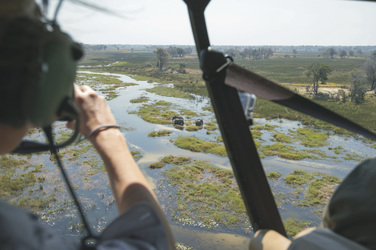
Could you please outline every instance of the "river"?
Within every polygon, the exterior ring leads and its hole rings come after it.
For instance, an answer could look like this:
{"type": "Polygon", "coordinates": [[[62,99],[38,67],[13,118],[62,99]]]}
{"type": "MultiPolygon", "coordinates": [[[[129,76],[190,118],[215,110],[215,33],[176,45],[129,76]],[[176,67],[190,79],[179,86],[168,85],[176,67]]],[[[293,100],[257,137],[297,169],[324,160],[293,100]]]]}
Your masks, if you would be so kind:
{"type": "MultiPolygon", "coordinates": [[[[79,74],[96,74],[116,76],[125,83],[133,83],[137,85],[117,89],[119,96],[108,102],[126,138],[131,150],[140,152],[142,157],[136,161],[161,200],[163,200],[167,194],[158,190],[161,175],[159,170],[150,170],[149,165],[167,155],[184,156],[199,160],[205,160],[214,166],[231,171],[231,166],[228,158],[207,153],[193,152],[176,147],[171,141],[179,136],[193,136],[206,141],[216,141],[220,134],[218,130],[208,132],[204,129],[193,132],[178,129],[169,124],[165,125],[146,122],[134,113],[144,103],[131,103],[130,100],[145,96],[149,98],[148,104],[161,100],[173,103],[175,110],[185,109],[196,112],[204,122],[214,121],[215,117],[213,113],[202,109],[210,105],[210,100],[206,97],[194,95],[194,99],[187,99],[162,96],[145,91],[159,84],[142,81],[138,81],[126,75],[83,71],[79,74]],[[148,137],[149,132],[168,129],[173,132],[169,137],[148,137]]],[[[91,226],[98,231],[102,230],[117,214],[106,174],[100,171],[101,165],[100,160],[91,147],[87,152],[77,159],[73,157],[63,157],[63,161],[70,176],[86,212],[91,226]]],[[[319,171],[342,178],[355,167],[358,162],[353,160],[339,160],[340,155],[328,151],[328,148],[343,147],[342,156],[351,153],[356,154],[363,159],[374,156],[376,150],[359,139],[339,135],[329,132],[328,145],[322,148],[330,155],[339,157],[317,160],[307,159],[296,161],[283,159],[277,156],[263,157],[262,162],[266,172],[277,171],[285,175],[297,169],[313,172],[319,171]]],[[[61,180],[55,165],[48,154],[42,154],[27,158],[30,161],[45,164],[47,179],[43,185],[45,193],[56,193],[57,201],[50,205],[44,212],[42,217],[47,223],[68,237],[76,237],[82,233],[79,219],[61,180]]],[[[252,232],[239,228],[229,228],[222,226],[208,229],[195,225],[185,225],[170,219],[169,217],[176,240],[195,249],[246,249],[252,232]]],[[[312,221],[312,226],[317,226],[321,218],[312,212],[319,207],[298,207],[289,201],[284,203],[279,207],[282,219],[293,218],[312,221]]],[[[267,124],[276,126],[273,132],[286,133],[290,130],[303,127],[298,121],[255,119],[255,123],[260,126],[267,124]]],[[[289,187],[282,183],[282,179],[269,182],[275,193],[290,192],[289,187]]],[[[273,140],[271,132],[264,131],[262,135],[262,145],[272,144],[273,140]]],[[[170,217],[169,206],[162,203],[162,207],[166,210],[166,214],[170,217]]],[[[31,139],[41,139],[41,134],[33,134],[31,139]]],[[[63,125],[57,127],[59,131],[64,130],[63,125]]],[[[300,145],[296,145],[297,149],[302,149],[300,145]]],[[[89,144],[83,143],[81,147],[89,144]]]]}

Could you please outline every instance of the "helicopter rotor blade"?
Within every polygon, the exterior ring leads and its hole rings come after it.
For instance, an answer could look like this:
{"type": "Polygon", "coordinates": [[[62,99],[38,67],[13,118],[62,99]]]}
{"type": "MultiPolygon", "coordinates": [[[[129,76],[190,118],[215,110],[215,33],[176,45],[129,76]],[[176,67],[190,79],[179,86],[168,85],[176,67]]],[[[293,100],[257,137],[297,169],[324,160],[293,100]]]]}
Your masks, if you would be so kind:
{"type": "Polygon", "coordinates": [[[115,11],[109,9],[102,6],[97,5],[81,0],[67,0],[72,3],[81,5],[85,7],[87,7],[96,11],[98,11],[107,14],[115,16],[123,19],[127,19],[125,16],[115,11]]]}
{"type": "Polygon", "coordinates": [[[338,126],[371,139],[376,140],[376,134],[330,110],[320,105],[277,84],[259,75],[245,69],[231,62],[226,69],[226,73],[225,84],[244,91],[252,93],[261,98],[268,100],[295,110],[338,126]]]}

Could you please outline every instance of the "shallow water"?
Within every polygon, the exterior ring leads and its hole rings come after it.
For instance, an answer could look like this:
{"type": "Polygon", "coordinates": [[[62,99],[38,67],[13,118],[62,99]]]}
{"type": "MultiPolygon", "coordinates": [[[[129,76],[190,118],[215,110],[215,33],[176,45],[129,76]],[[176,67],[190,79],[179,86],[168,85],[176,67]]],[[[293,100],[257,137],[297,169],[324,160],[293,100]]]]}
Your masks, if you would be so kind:
{"type": "MultiPolygon", "coordinates": [[[[219,130],[213,131],[209,134],[203,129],[193,132],[177,129],[170,125],[153,124],[146,122],[136,115],[128,113],[136,110],[144,103],[130,103],[130,100],[144,96],[149,97],[148,104],[161,100],[175,104],[175,110],[186,109],[196,112],[205,123],[216,119],[211,112],[202,110],[202,108],[210,105],[210,100],[205,97],[195,96],[194,100],[170,97],[165,97],[152,93],[144,91],[159,84],[135,80],[128,76],[111,73],[126,83],[137,83],[138,85],[118,89],[119,96],[108,102],[126,138],[130,149],[140,151],[143,157],[137,161],[139,166],[162,201],[168,194],[158,191],[159,181],[162,175],[159,170],[151,170],[147,166],[167,155],[184,156],[207,161],[213,165],[225,169],[232,169],[228,158],[206,153],[196,153],[176,147],[170,140],[181,136],[194,136],[206,141],[215,141],[220,134],[219,130]],[[173,131],[172,136],[162,137],[148,137],[148,133],[164,129],[173,131]]],[[[316,215],[312,211],[323,207],[298,207],[293,205],[288,194],[291,191],[287,185],[283,183],[283,176],[297,169],[305,170],[309,172],[322,172],[342,178],[356,166],[358,162],[341,160],[346,153],[355,153],[363,158],[372,157],[376,154],[376,150],[368,146],[361,140],[331,133],[328,141],[329,145],[320,148],[329,154],[333,154],[327,147],[343,146],[344,152],[335,160],[331,159],[317,160],[305,160],[295,161],[282,159],[275,156],[261,159],[266,172],[277,171],[282,173],[282,179],[269,181],[274,192],[279,193],[283,192],[287,193],[287,202],[283,203],[279,210],[283,219],[292,218],[312,221],[314,227],[320,223],[320,217],[316,215]]],[[[92,176],[87,174],[88,166],[84,164],[86,160],[101,161],[92,149],[76,160],[62,159],[73,182],[77,187],[77,192],[88,216],[90,225],[98,231],[102,230],[117,214],[106,174],[100,171],[92,176]]],[[[245,231],[243,227],[235,228],[218,227],[213,229],[206,229],[196,226],[185,226],[174,221],[171,222],[175,238],[180,242],[190,245],[196,249],[246,249],[248,244],[248,237],[253,233],[245,231]]],[[[75,210],[61,180],[55,165],[50,161],[48,153],[31,157],[29,161],[42,163],[47,167],[49,179],[44,183],[46,192],[55,192],[58,187],[58,201],[47,209],[52,210],[63,206],[64,210],[44,218],[48,223],[67,236],[74,237],[81,234],[80,223],[75,210]]],[[[263,131],[261,145],[272,144],[272,136],[273,132],[286,133],[291,129],[295,129],[303,126],[300,122],[281,120],[254,119],[257,125],[269,124],[278,126],[272,131],[263,131]]],[[[40,134],[34,134],[32,138],[41,138],[40,134]]],[[[305,148],[300,145],[294,145],[298,149],[305,148]]],[[[162,203],[162,207],[167,209],[168,205],[162,203]]],[[[97,74],[97,73],[85,71],[85,73],[97,74]]],[[[110,73],[99,73],[105,75],[110,75],[110,73]]]]}

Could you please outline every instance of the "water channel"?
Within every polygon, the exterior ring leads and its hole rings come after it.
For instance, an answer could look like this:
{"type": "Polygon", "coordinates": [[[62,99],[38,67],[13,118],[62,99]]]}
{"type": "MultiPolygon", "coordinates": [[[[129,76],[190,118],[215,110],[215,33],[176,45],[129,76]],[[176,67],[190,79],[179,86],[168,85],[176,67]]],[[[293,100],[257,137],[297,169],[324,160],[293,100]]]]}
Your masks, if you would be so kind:
{"type": "MultiPolygon", "coordinates": [[[[131,150],[138,151],[143,155],[137,162],[139,166],[156,192],[161,201],[165,200],[166,191],[161,192],[158,188],[162,170],[155,170],[148,168],[149,164],[158,161],[163,157],[169,155],[189,157],[193,159],[205,160],[214,166],[231,171],[231,166],[227,157],[219,156],[213,154],[193,152],[176,147],[171,141],[179,136],[191,136],[199,138],[205,141],[216,141],[220,133],[216,130],[209,133],[204,129],[192,132],[175,128],[172,124],[163,125],[146,122],[134,113],[144,103],[131,103],[130,100],[145,96],[149,98],[149,104],[161,100],[173,103],[176,110],[184,109],[196,112],[205,123],[216,119],[212,112],[202,109],[210,105],[209,98],[195,95],[193,100],[171,97],[166,97],[144,91],[159,84],[142,81],[138,81],[125,75],[84,71],[80,74],[91,74],[114,75],[125,83],[134,83],[138,85],[121,88],[117,90],[119,96],[108,102],[111,107],[131,150]],[[149,132],[168,129],[173,133],[166,137],[148,137],[149,132]]],[[[64,163],[87,213],[90,225],[98,231],[102,230],[111,220],[117,216],[116,207],[113,200],[106,175],[101,169],[101,162],[91,147],[79,159],[62,157],[64,163]]],[[[40,163],[46,165],[46,180],[44,184],[44,190],[48,193],[56,193],[57,201],[48,208],[49,212],[42,217],[46,222],[68,237],[76,237],[83,232],[76,212],[60,178],[59,172],[48,154],[41,154],[27,158],[33,162],[40,163]]],[[[210,229],[201,227],[196,224],[187,225],[171,220],[172,229],[177,241],[190,246],[194,249],[246,249],[251,230],[244,230],[244,227],[230,228],[220,226],[210,229]]],[[[358,161],[350,160],[327,159],[321,160],[301,160],[297,161],[281,159],[277,156],[270,156],[261,159],[266,172],[277,171],[285,175],[297,169],[304,170],[308,172],[322,172],[342,178],[357,165],[358,161]]],[[[320,149],[334,156],[334,152],[329,152],[328,147],[334,148],[340,146],[344,148],[343,154],[350,153],[356,154],[362,159],[372,157],[376,154],[376,150],[359,139],[339,135],[329,132],[328,145],[320,149]]],[[[299,207],[290,202],[285,202],[280,207],[280,212],[283,219],[292,218],[312,221],[314,226],[319,225],[320,217],[313,212],[318,207],[299,207]]],[[[274,131],[284,133],[304,126],[298,121],[255,119],[256,125],[276,125],[274,131]]],[[[283,184],[283,179],[269,182],[273,190],[278,193],[289,192],[289,187],[283,184]]],[[[273,140],[271,132],[262,132],[262,145],[272,144],[273,140]]],[[[41,134],[33,134],[32,139],[39,139],[41,134]]],[[[88,143],[82,143],[79,147],[86,147],[88,143]]],[[[168,210],[167,205],[162,204],[164,209],[168,210]]],[[[57,129],[64,130],[62,125],[57,129]]]]}

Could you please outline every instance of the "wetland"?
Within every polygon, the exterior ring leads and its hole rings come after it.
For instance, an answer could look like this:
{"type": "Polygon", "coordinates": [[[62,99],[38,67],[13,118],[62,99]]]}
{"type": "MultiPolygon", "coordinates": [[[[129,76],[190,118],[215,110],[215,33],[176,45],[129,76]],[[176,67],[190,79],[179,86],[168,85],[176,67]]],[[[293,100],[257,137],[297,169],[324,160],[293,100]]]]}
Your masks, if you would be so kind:
{"type": "MultiPolygon", "coordinates": [[[[140,67],[140,62],[134,63],[137,67],[126,62],[130,53],[99,54],[92,52],[82,64],[76,80],[78,84],[87,84],[106,97],[136,161],[153,188],[171,224],[176,240],[189,249],[247,249],[247,240],[253,233],[210,103],[195,65],[186,70],[192,74],[176,74],[172,62],[168,72],[157,74],[152,67],[140,67]],[[184,117],[184,125],[174,125],[171,119],[175,116],[184,117]],[[203,119],[203,126],[195,126],[196,119],[203,119]]],[[[376,155],[376,144],[369,140],[257,98],[254,122],[250,129],[258,149],[270,185],[283,221],[290,237],[307,227],[318,227],[323,209],[341,180],[361,161],[376,155]]],[[[26,156],[20,155],[4,156],[0,157],[1,199],[30,210],[40,216],[43,221],[67,237],[79,237],[84,231],[72,201],[67,192],[53,158],[47,152],[35,155],[26,156]]],[[[60,150],[60,155],[93,229],[99,232],[118,215],[103,164],[91,145],[85,141],[60,150]]],[[[65,124],[60,122],[55,125],[56,140],[64,140],[72,133],[64,128],[65,124]]],[[[350,110],[362,110],[350,103],[346,103],[337,111],[356,118],[350,110]]],[[[376,123],[370,124],[375,118],[371,113],[359,121],[375,132],[376,123]]],[[[375,96],[367,96],[362,113],[374,108],[375,96]]],[[[44,141],[44,137],[40,130],[32,130],[27,138],[44,141]]],[[[261,72],[267,70],[254,62],[252,68],[261,72]]],[[[320,101],[325,106],[336,106],[340,103],[320,101]]],[[[302,83],[291,82],[292,89],[302,83]]],[[[151,56],[144,60],[150,63],[151,56]]],[[[340,77],[339,84],[345,84],[340,77]]],[[[360,63],[362,59],[357,58],[356,62],[360,63]]]]}

